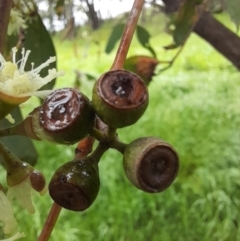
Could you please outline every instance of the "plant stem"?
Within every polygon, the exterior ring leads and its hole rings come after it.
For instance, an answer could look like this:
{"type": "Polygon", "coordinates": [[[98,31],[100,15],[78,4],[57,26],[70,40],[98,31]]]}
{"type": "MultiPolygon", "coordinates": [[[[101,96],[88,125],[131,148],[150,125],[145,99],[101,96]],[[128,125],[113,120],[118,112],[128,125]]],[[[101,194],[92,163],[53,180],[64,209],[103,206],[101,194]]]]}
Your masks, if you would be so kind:
{"type": "Polygon", "coordinates": [[[10,16],[10,13],[12,5],[12,0],[0,0],[0,53],[2,53],[3,55],[4,50],[5,40],[7,33],[8,24],[10,16]]]}
{"type": "Polygon", "coordinates": [[[84,157],[85,157],[92,152],[92,148],[95,140],[95,138],[90,136],[88,136],[83,139],[79,141],[77,148],[75,150],[75,155],[74,160],[78,160],[84,157]]]}
{"type": "Polygon", "coordinates": [[[107,141],[107,135],[100,130],[98,130],[98,129],[94,127],[94,129],[93,127],[90,131],[90,135],[96,139],[100,142],[102,143],[106,143],[107,141]]]}
{"type": "Polygon", "coordinates": [[[0,155],[2,156],[3,162],[3,167],[8,170],[8,169],[12,169],[13,166],[20,166],[22,165],[22,161],[20,160],[0,141],[0,155]]]}
{"type": "Polygon", "coordinates": [[[135,0],[133,6],[129,15],[128,20],[125,26],[122,36],[121,41],[119,45],[118,50],[116,55],[112,66],[111,69],[112,70],[122,69],[131,43],[134,32],[137,25],[138,20],[140,13],[141,13],[144,2],[144,0],[135,0]]]}
{"type": "Polygon", "coordinates": [[[107,144],[105,144],[99,143],[95,150],[93,152],[89,157],[90,158],[96,163],[98,163],[100,160],[102,156],[109,148],[107,144]]]}
{"type": "Polygon", "coordinates": [[[62,208],[62,207],[57,204],[54,202],[52,206],[48,216],[41,233],[38,239],[38,241],[48,241],[52,231],[54,227],[59,215],[62,208]]]}
{"type": "Polygon", "coordinates": [[[108,131],[107,134],[108,138],[108,142],[110,142],[110,141],[115,139],[116,137],[116,129],[111,127],[108,127],[108,131]]]}
{"type": "Polygon", "coordinates": [[[114,139],[114,140],[109,143],[109,147],[118,151],[123,154],[125,149],[127,146],[127,144],[122,142],[117,138],[114,139]]]}
{"type": "Polygon", "coordinates": [[[12,133],[12,129],[11,128],[8,128],[0,130],[0,137],[11,136],[16,134],[12,133]]]}

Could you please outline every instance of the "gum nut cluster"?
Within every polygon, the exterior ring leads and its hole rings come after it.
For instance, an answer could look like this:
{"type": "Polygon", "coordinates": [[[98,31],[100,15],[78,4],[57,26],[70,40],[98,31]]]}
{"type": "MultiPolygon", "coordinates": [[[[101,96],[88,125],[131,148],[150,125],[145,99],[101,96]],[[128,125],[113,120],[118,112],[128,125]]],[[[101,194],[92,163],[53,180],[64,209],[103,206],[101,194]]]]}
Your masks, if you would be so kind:
{"type": "Polygon", "coordinates": [[[92,101],[96,114],[110,127],[116,128],[120,128],[128,126],[134,124],[143,114],[147,108],[149,99],[148,98],[148,90],[144,82],[140,77],[133,73],[125,70],[116,70],[107,72],[100,77],[96,82],[93,88],[92,101]]]}

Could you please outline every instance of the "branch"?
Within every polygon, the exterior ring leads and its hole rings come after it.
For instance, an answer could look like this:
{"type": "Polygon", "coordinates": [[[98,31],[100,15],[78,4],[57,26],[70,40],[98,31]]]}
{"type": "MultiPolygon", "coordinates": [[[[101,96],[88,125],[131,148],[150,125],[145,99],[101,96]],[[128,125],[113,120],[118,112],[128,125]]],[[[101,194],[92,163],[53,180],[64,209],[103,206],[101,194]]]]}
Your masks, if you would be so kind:
{"type": "Polygon", "coordinates": [[[38,241],[45,241],[49,240],[50,236],[55,225],[59,215],[62,208],[62,207],[57,204],[54,202],[50,211],[47,219],[44,226],[42,231],[38,239],[38,241]]]}
{"type": "Polygon", "coordinates": [[[10,13],[12,5],[12,0],[0,0],[0,53],[2,53],[3,55],[5,41],[7,33],[8,24],[10,16],[10,13]]]}
{"type": "MultiPolygon", "coordinates": [[[[227,59],[232,62],[232,64],[240,70],[240,38],[234,33],[217,20],[208,12],[204,11],[195,26],[193,30],[196,33],[210,44],[227,59]]],[[[165,13],[170,14],[178,10],[180,5],[183,0],[163,0],[165,7],[165,13]]]]}
{"type": "Polygon", "coordinates": [[[219,52],[232,62],[232,64],[240,70],[240,38],[234,33],[226,27],[213,17],[212,17],[210,13],[206,12],[204,12],[195,26],[194,31],[196,33],[201,37],[207,41],[219,52]]]}
{"type": "Polygon", "coordinates": [[[129,15],[128,20],[122,35],[121,41],[119,45],[118,50],[117,52],[113,63],[111,69],[112,70],[122,69],[130,46],[135,29],[137,25],[138,20],[140,13],[141,13],[144,2],[144,0],[135,0],[133,6],[129,15]]]}

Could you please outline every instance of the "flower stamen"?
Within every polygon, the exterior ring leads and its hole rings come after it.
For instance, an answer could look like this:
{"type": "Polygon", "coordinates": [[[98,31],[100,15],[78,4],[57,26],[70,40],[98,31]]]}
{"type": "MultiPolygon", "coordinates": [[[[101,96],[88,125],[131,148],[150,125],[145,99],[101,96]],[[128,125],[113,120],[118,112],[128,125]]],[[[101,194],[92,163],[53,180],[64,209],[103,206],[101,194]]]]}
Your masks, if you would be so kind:
{"type": "Polygon", "coordinates": [[[29,55],[31,51],[29,50],[26,51],[26,55],[25,53],[25,49],[23,47],[22,51],[22,55],[21,64],[19,69],[20,73],[24,73],[24,69],[29,55]]]}
{"type": "Polygon", "coordinates": [[[30,97],[34,93],[38,92],[37,90],[57,77],[64,75],[64,72],[60,71],[58,73],[55,68],[48,70],[48,75],[42,78],[39,74],[41,70],[48,66],[52,63],[56,61],[56,57],[51,57],[44,63],[35,68],[34,67],[34,63],[31,63],[32,67],[30,71],[24,71],[29,55],[31,51],[29,50],[25,51],[24,47],[21,52],[22,58],[16,62],[16,57],[17,49],[15,46],[12,50],[12,62],[6,61],[0,53],[0,92],[10,96],[19,97],[30,97]]]}

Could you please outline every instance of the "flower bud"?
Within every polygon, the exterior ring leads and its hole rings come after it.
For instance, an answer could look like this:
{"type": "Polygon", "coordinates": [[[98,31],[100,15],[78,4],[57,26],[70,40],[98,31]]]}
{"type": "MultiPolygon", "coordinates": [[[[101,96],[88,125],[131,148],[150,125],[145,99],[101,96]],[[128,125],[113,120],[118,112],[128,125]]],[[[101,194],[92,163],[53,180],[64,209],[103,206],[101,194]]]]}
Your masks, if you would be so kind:
{"type": "Polygon", "coordinates": [[[14,186],[20,183],[27,178],[34,169],[33,168],[30,164],[20,161],[16,156],[16,159],[11,161],[11,162],[7,161],[5,165],[7,172],[7,182],[10,187],[13,186],[14,186]]]}
{"type": "Polygon", "coordinates": [[[138,188],[146,192],[153,193],[164,191],[165,189],[169,187],[176,177],[179,167],[179,160],[178,155],[174,148],[167,143],[157,138],[153,137],[144,137],[135,140],[129,144],[126,148],[124,152],[123,159],[123,164],[126,175],[130,182],[138,188]]]}
{"type": "Polygon", "coordinates": [[[43,183],[44,178],[42,174],[37,171],[34,171],[34,168],[30,164],[23,162],[16,156],[12,153],[10,151],[1,141],[0,144],[0,152],[3,158],[3,166],[5,167],[7,174],[7,182],[9,186],[8,192],[7,196],[10,201],[14,198],[18,199],[22,206],[27,209],[29,213],[34,213],[35,210],[32,202],[31,195],[32,187],[36,190],[36,186],[39,190],[40,194],[43,194],[45,183],[43,183]],[[37,174],[41,174],[37,181],[34,177],[37,174]],[[33,181],[34,178],[36,182],[33,181]]]}
{"type": "Polygon", "coordinates": [[[99,117],[107,124],[111,127],[116,128],[120,128],[134,124],[143,114],[146,109],[148,105],[148,90],[142,79],[133,73],[125,70],[115,70],[107,72],[100,77],[96,82],[93,89],[92,102],[96,112],[99,117]]]}
{"type": "Polygon", "coordinates": [[[40,172],[36,170],[35,170],[30,173],[30,179],[31,187],[36,191],[41,193],[44,189],[46,185],[46,181],[44,175],[40,172]]]}
{"type": "Polygon", "coordinates": [[[83,211],[90,207],[96,198],[99,190],[100,184],[98,169],[97,165],[91,158],[87,158],[76,161],[67,162],[56,171],[51,180],[49,186],[49,193],[53,200],[59,205],[69,210],[76,211],[83,211]]]}

